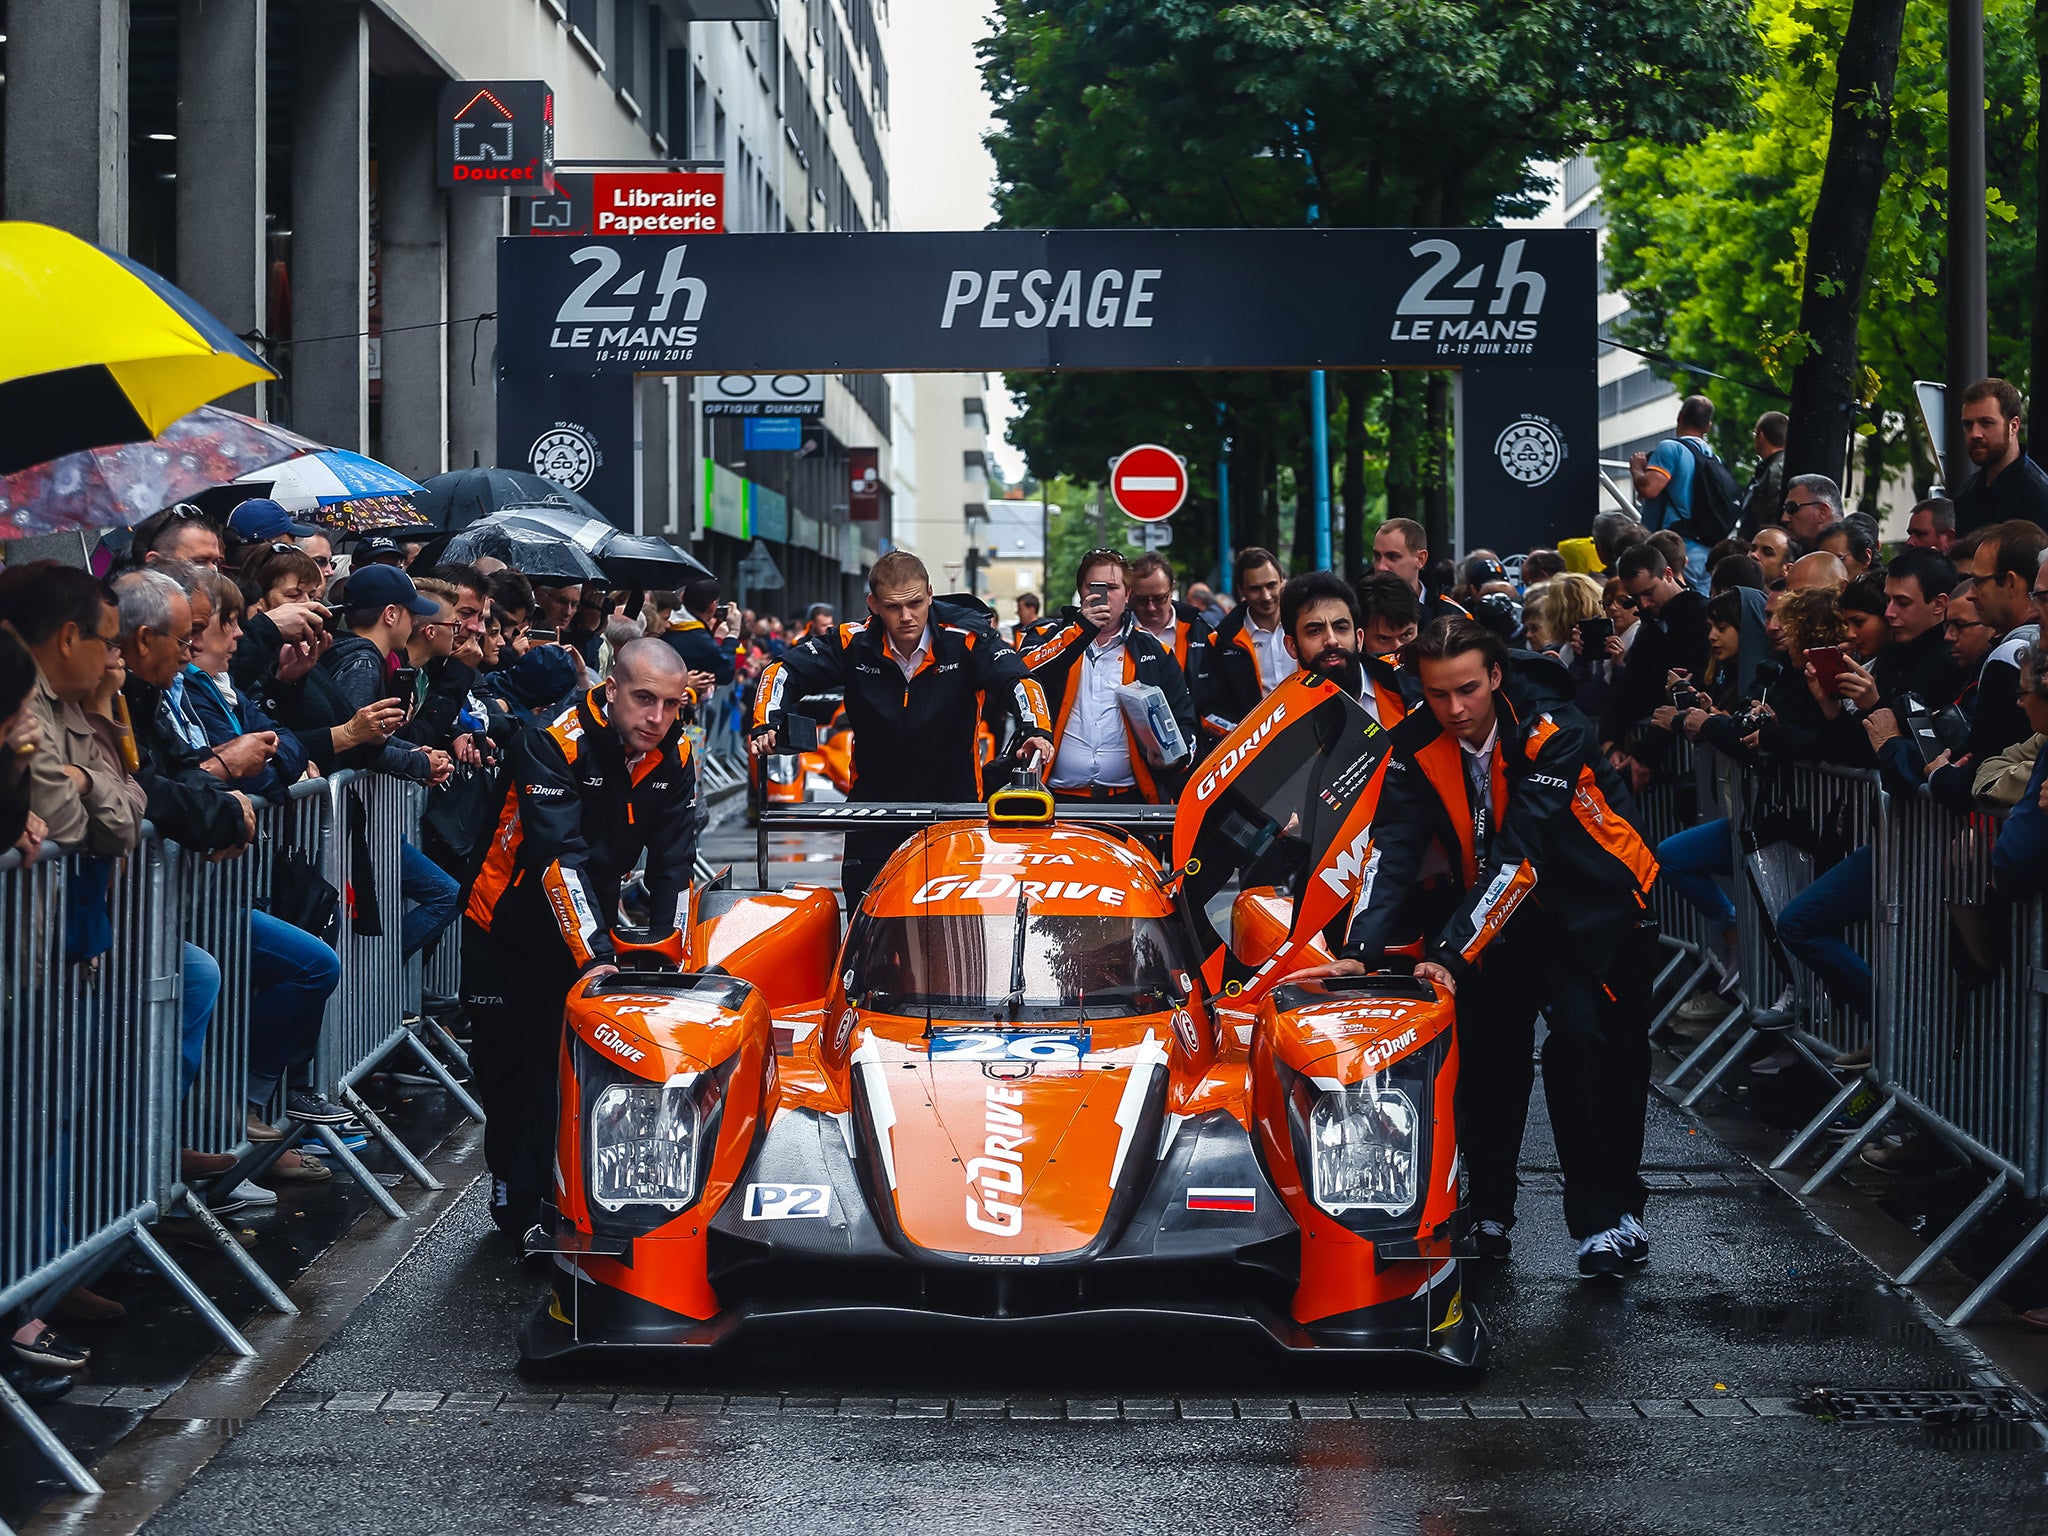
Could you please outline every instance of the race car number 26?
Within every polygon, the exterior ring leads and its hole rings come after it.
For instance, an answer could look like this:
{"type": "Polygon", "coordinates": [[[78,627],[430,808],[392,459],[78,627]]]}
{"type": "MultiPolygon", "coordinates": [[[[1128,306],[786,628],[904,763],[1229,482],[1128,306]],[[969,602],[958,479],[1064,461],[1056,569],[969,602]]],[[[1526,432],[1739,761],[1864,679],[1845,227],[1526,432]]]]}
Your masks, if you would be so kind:
{"type": "Polygon", "coordinates": [[[1013,1031],[939,1027],[932,1030],[928,1051],[932,1060],[1016,1061],[1077,1063],[1088,1052],[1091,1032],[1085,1028],[1039,1031],[1013,1031]]]}

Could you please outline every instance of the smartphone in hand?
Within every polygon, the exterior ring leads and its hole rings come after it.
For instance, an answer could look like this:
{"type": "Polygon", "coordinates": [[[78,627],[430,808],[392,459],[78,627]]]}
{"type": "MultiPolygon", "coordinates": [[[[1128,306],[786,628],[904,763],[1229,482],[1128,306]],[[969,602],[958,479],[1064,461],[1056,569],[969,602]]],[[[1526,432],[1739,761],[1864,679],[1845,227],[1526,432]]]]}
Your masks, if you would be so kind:
{"type": "Polygon", "coordinates": [[[1809,648],[1804,653],[1805,662],[1813,666],[1822,687],[1832,694],[1840,680],[1850,670],[1846,647],[1838,645],[1809,648]]]}

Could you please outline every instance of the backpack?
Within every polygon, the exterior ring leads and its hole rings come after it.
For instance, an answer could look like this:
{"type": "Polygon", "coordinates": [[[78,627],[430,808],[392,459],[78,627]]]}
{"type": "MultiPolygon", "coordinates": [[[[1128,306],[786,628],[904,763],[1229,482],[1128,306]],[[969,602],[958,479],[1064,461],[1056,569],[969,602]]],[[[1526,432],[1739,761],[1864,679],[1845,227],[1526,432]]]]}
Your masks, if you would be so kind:
{"type": "Polygon", "coordinates": [[[1703,452],[1691,438],[1678,438],[1680,442],[1694,458],[1696,469],[1691,488],[1690,507],[1683,531],[1696,543],[1711,545],[1728,536],[1737,526],[1740,494],[1731,473],[1721,461],[1703,452]]]}

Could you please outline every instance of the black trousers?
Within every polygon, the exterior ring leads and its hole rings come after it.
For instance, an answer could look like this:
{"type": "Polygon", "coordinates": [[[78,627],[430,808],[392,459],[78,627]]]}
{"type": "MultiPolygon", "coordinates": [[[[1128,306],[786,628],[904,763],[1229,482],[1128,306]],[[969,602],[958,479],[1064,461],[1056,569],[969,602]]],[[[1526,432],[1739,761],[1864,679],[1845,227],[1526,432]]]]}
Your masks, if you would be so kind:
{"type": "Polygon", "coordinates": [[[557,1132],[558,1074],[566,995],[579,970],[560,939],[531,934],[493,936],[465,918],[462,925],[464,994],[473,1029],[471,1051],[475,1092],[486,1114],[485,1152],[488,1169],[502,1189],[494,1189],[492,1215],[500,1227],[517,1235],[538,1219],[540,1202],[550,1193],[557,1132]]]}
{"type": "Polygon", "coordinates": [[[851,830],[846,833],[842,862],[842,889],[848,918],[857,911],[862,898],[888,859],[914,832],[915,828],[885,827],[868,830],[851,830]]]}
{"type": "Polygon", "coordinates": [[[1656,953],[1655,929],[1645,924],[1630,933],[1605,977],[1597,976],[1536,910],[1525,909],[1487,952],[1480,975],[1460,988],[1456,1003],[1460,1065],[1456,1117],[1474,1219],[1514,1224],[1517,1172],[1534,1078],[1534,1025],[1540,1011],[1548,1024],[1542,1059],[1545,1096],[1564,1180],[1564,1211],[1572,1237],[1580,1240],[1614,1226],[1623,1214],[1642,1215],[1646,1190],[1640,1175],[1651,1058],[1647,1032],[1656,953]]]}

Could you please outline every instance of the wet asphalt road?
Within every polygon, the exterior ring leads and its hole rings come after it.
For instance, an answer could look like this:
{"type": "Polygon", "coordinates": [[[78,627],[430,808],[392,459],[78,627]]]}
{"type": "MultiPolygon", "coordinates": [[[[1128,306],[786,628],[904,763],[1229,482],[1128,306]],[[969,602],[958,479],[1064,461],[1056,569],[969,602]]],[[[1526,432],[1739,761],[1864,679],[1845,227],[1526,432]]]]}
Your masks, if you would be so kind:
{"type": "MultiPolygon", "coordinates": [[[[541,1292],[541,1277],[512,1263],[473,1188],[330,1341],[146,1528],[166,1536],[331,1530],[399,1534],[559,1527],[597,1532],[1210,1531],[1351,1533],[2030,1530],[2048,1528],[2048,1457],[2031,1428],[1991,1426],[1951,1439],[1918,1427],[1821,1423],[1788,1407],[1808,1387],[1935,1389],[1989,1385],[1981,1358],[1696,1122],[1653,1100],[1649,1132],[1653,1265],[1627,1285],[1588,1287],[1573,1276],[1540,1094],[1524,1157],[1525,1192],[1514,1260],[1466,1282],[1494,1334],[1493,1364],[1476,1382],[1399,1369],[1307,1369],[1246,1342],[1174,1334],[1055,1340],[967,1331],[850,1338],[829,1330],[758,1338],[718,1361],[529,1380],[517,1372],[513,1333],[541,1292]]],[[[726,833],[714,853],[751,855],[751,838],[726,833]]],[[[836,868],[818,863],[777,878],[833,878],[836,868]]]]}

